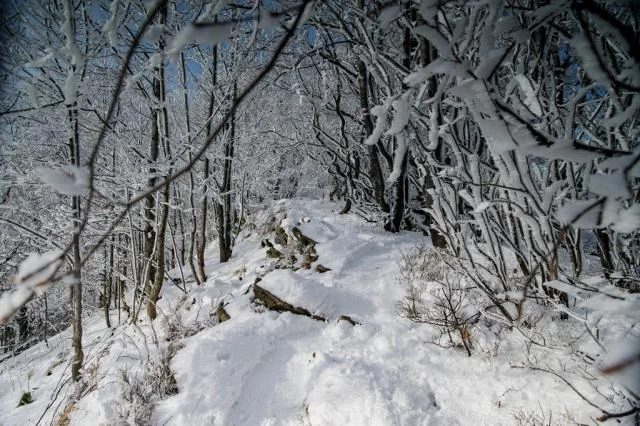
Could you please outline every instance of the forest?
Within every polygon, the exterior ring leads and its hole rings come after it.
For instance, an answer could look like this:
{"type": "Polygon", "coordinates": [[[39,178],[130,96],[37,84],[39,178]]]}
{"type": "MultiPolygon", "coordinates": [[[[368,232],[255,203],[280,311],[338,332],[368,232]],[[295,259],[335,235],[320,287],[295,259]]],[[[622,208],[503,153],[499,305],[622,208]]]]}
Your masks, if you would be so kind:
{"type": "MultiPolygon", "coordinates": [[[[560,387],[548,393],[572,407],[562,419],[531,400],[502,423],[488,413],[484,424],[640,424],[640,9],[634,0],[210,0],[11,0],[0,3],[0,358],[0,393],[12,387],[11,400],[0,400],[0,424],[39,424],[98,424],[76,416],[120,361],[96,362],[97,329],[115,339],[101,352],[106,361],[119,333],[134,333],[154,341],[137,376],[118,375],[119,403],[135,407],[118,413],[100,412],[103,424],[196,424],[189,417],[161,417],[181,410],[159,402],[188,396],[180,363],[193,341],[215,331],[216,348],[232,344],[231,360],[247,358],[269,311],[278,311],[277,336],[300,327],[321,334],[320,324],[366,330],[375,325],[408,347],[392,359],[417,370],[417,352],[454,353],[469,370],[484,368],[482,362],[545,377],[560,387]],[[54,346],[68,367],[42,398],[42,408],[29,414],[10,414],[32,403],[31,373],[17,372],[31,352],[54,346]],[[238,334],[245,317],[257,326],[245,335],[238,334]],[[211,311],[206,322],[186,303],[211,311]],[[435,345],[415,346],[419,338],[435,345]]],[[[448,408],[416,414],[380,415],[331,418],[325,410],[348,403],[314,387],[290,422],[284,408],[265,418],[249,403],[245,418],[232,410],[209,418],[212,424],[469,424],[471,417],[446,417],[448,408]]],[[[407,380],[407,404],[389,396],[388,405],[412,407],[428,385],[407,380]]],[[[234,402],[211,400],[210,405],[242,406],[245,388],[234,402]]],[[[219,380],[241,380],[227,370],[219,380]]],[[[430,381],[435,404],[439,397],[437,384],[430,381]]],[[[353,403],[360,410],[376,410],[364,402],[353,403]]],[[[277,382],[275,363],[265,367],[277,382]]],[[[327,362],[313,350],[313,363],[327,362]]],[[[394,376],[380,366],[380,377],[394,376]]]]}

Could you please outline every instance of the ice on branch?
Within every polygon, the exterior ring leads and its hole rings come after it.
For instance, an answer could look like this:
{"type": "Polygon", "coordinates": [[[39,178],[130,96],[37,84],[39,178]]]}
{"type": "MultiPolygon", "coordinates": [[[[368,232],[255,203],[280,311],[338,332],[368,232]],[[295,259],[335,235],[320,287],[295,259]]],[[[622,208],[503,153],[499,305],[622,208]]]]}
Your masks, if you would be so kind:
{"type": "Polygon", "coordinates": [[[229,23],[193,23],[188,25],[175,36],[169,45],[167,53],[170,55],[178,54],[181,49],[185,46],[192,43],[199,44],[206,44],[215,45],[227,38],[233,29],[233,24],[229,23]]]}
{"type": "Polygon", "coordinates": [[[84,170],[75,166],[65,166],[60,168],[50,169],[38,169],[37,172],[39,174],[41,181],[49,185],[55,190],[60,193],[68,195],[81,195],[87,192],[89,188],[89,174],[84,170]]]}
{"type": "Polygon", "coordinates": [[[391,23],[399,17],[401,13],[401,9],[400,5],[389,5],[382,10],[379,17],[380,26],[383,28],[388,28],[391,23]]]}
{"type": "Polygon", "coordinates": [[[635,204],[628,208],[622,207],[620,203],[608,198],[601,200],[596,199],[590,200],[579,200],[568,202],[563,206],[559,208],[556,216],[561,222],[572,225],[577,228],[586,229],[593,229],[610,226],[614,231],[626,234],[640,230],[640,205],[635,204]]]}
{"type": "Polygon", "coordinates": [[[111,14],[110,18],[106,21],[102,28],[102,31],[105,35],[109,41],[111,47],[117,47],[118,40],[117,33],[117,12],[119,0],[113,0],[110,6],[109,10],[111,14]]]}
{"type": "Polygon", "coordinates": [[[266,8],[262,7],[259,11],[259,23],[258,28],[263,29],[276,28],[280,24],[280,20],[278,16],[274,14],[266,8]]]}
{"type": "Polygon", "coordinates": [[[416,34],[424,37],[436,48],[442,57],[448,57],[451,50],[450,42],[436,29],[426,25],[422,25],[415,28],[414,31],[416,34]]]}
{"type": "Polygon", "coordinates": [[[377,105],[371,108],[371,113],[376,119],[375,126],[373,130],[371,135],[366,139],[365,144],[368,145],[373,145],[377,144],[381,137],[384,130],[385,123],[386,123],[389,110],[395,98],[389,98],[381,105],[377,105]]]}
{"type": "Polygon", "coordinates": [[[78,78],[74,72],[70,72],[66,79],[64,88],[65,100],[65,105],[73,105],[77,101],[78,85],[78,78]]]}
{"type": "Polygon", "coordinates": [[[391,173],[388,178],[388,182],[392,183],[396,182],[401,175],[407,149],[407,142],[406,137],[404,131],[400,131],[396,136],[397,146],[394,155],[393,169],[391,173]]]}
{"type": "Polygon", "coordinates": [[[394,101],[393,106],[395,112],[391,126],[387,131],[387,135],[394,135],[400,133],[407,125],[409,121],[410,104],[409,99],[409,93],[407,93],[400,98],[394,101]]]}
{"type": "Polygon", "coordinates": [[[59,250],[55,250],[41,254],[32,254],[23,261],[15,278],[16,287],[13,291],[7,292],[0,297],[0,326],[4,325],[13,315],[20,308],[31,299],[36,292],[45,288],[50,282],[63,261],[63,251],[59,250]]]}
{"type": "Polygon", "coordinates": [[[605,84],[609,83],[609,78],[607,72],[602,66],[597,54],[593,50],[591,44],[586,35],[581,33],[573,37],[570,43],[582,59],[582,66],[584,70],[591,79],[601,84],[605,84]]]}
{"type": "Polygon", "coordinates": [[[40,287],[48,282],[52,277],[62,262],[63,256],[62,250],[55,250],[40,254],[35,253],[30,255],[23,261],[15,278],[16,285],[29,287],[33,288],[40,287]]]}
{"type": "Polygon", "coordinates": [[[165,30],[165,26],[162,24],[153,24],[155,25],[150,25],[146,31],[145,35],[145,39],[151,42],[158,42],[162,36],[165,30]]]}

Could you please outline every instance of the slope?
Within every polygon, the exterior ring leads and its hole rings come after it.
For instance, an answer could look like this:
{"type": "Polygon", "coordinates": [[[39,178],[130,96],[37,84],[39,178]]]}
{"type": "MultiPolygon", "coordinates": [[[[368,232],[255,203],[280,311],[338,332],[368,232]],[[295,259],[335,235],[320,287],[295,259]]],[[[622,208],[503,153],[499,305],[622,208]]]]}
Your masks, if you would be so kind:
{"type": "Polygon", "coordinates": [[[84,391],[70,405],[52,393],[72,394],[70,387],[56,385],[65,378],[63,368],[48,377],[46,367],[56,358],[66,359],[64,350],[54,354],[41,344],[2,365],[0,407],[1,425],[34,424],[50,399],[61,408],[47,410],[42,423],[57,419],[65,405],[70,425],[150,423],[156,425],[509,425],[552,416],[556,425],[596,415],[557,378],[517,367],[523,346],[512,338],[499,350],[476,350],[471,358],[458,349],[445,350],[430,344],[434,331],[399,317],[397,303],[406,293],[406,285],[398,279],[402,254],[425,239],[417,233],[388,234],[352,215],[338,215],[339,206],[323,200],[282,200],[255,220],[255,227],[240,239],[229,262],[218,265],[214,246],[208,250],[207,283],[184,294],[178,288],[167,286],[159,305],[159,318],[154,324],[144,320],[107,331],[98,317],[87,322],[87,360],[84,391]],[[275,244],[276,226],[281,226],[292,242],[298,232],[314,242],[315,259],[309,269],[301,268],[301,255],[287,267],[286,258],[293,253],[292,245],[275,244]],[[254,283],[291,305],[303,308],[316,317],[272,311],[254,298],[254,283]],[[35,403],[15,408],[22,389],[10,384],[31,367],[35,403]],[[283,255],[281,261],[267,257],[264,239],[283,255]],[[230,318],[221,323],[218,313],[221,306],[230,318]],[[330,270],[320,274],[315,268],[318,263],[330,270]]]}

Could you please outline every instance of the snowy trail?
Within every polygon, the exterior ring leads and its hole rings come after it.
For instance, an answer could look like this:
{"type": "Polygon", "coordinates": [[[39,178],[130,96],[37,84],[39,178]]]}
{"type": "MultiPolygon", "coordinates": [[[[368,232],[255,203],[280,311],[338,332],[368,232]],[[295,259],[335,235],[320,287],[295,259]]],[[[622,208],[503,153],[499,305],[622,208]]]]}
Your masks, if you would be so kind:
{"type": "Polygon", "coordinates": [[[327,323],[289,314],[255,313],[242,304],[228,306],[231,320],[186,340],[184,349],[178,352],[172,363],[181,393],[157,405],[154,418],[156,424],[192,424],[197,419],[204,424],[227,425],[302,425],[306,424],[365,425],[431,424],[428,420],[441,417],[425,374],[413,374],[408,381],[406,376],[414,364],[397,335],[382,333],[389,323],[399,322],[395,313],[394,296],[389,294],[389,284],[395,281],[397,262],[388,266],[391,258],[399,258],[400,251],[416,243],[414,234],[398,243],[383,233],[376,235],[351,216],[339,216],[318,203],[288,205],[287,217],[282,224],[286,230],[298,226],[303,233],[317,242],[318,262],[333,270],[323,274],[307,271],[275,270],[264,276],[260,284],[289,302],[306,308],[329,319],[327,323]],[[349,315],[363,324],[355,327],[345,321],[336,321],[340,315],[349,315]],[[211,371],[194,370],[188,366],[207,363],[211,371]],[[222,392],[209,396],[209,382],[222,392]],[[378,306],[379,299],[389,302],[378,306]],[[174,416],[180,406],[181,416],[174,416]]]}
{"type": "MultiPolygon", "coordinates": [[[[504,360],[495,364],[479,355],[470,359],[460,351],[442,349],[425,343],[432,337],[428,329],[399,318],[396,306],[406,289],[397,279],[403,252],[424,241],[424,237],[414,233],[388,234],[364,223],[354,216],[336,214],[337,206],[317,201],[290,200],[281,205],[280,212],[287,214],[281,226],[289,232],[295,227],[317,242],[318,262],[332,270],[322,274],[309,270],[275,270],[264,275],[264,249],[244,247],[247,251],[243,260],[235,259],[221,270],[212,266],[210,284],[229,289],[229,272],[243,266],[248,270],[246,281],[253,282],[256,276],[263,276],[260,285],[284,300],[328,319],[327,323],[288,313],[254,312],[249,305],[248,296],[225,298],[232,319],[185,340],[185,347],[171,362],[181,392],[156,405],[153,421],[159,425],[364,425],[509,425],[514,423],[514,412],[541,399],[529,391],[531,376],[522,370],[512,370],[504,360]],[[337,320],[340,315],[351,315],[360,325],[337,320]]],[[[559,386],[546,377],[540,377],[547,387],[559,386]]],[[[564,409],[564,403],[556,401],[555,408],[564,409]]]]}
{"type": "Polygon", "coordinates": [[[272,314],[253,314],[239,324],[223,324],[194,336],[193,341],[185,340],[186,348],[177,354],[172,364],[178,366],[211,366],[197,370],[198,374],[189,374],[194,371],[177,368],[176,377],[181,393],[160,404],[156,412],[159,424],[256,424],[251,419],[267,419],[273,413],[282,415],[286,408],[285,400],[279,401],[274,390],[285,373],[290,360],[298,353],[296,341],[320,328],[313,320],[288,318],[272,314]]]}
{"type": "MultiPolygon", "coordinates": [[[[324,274],[307,271],[275,270],[264,276],[261,285],[290,302],[306,308],[327,318],[327,323],[289,314],[253,313],[244,302],[232,303],[227,307],[232,319],[186,340],[184,349],[178,352],[172,363],[180,390],[179,394],[160,403],[156,408],[154,418],[156,424],[192,424],[197,420],[204,424],[235,425],[271,424],[275,425],[326,424],[382,425],[424,424],[439,411],[433,404],[425,404],[425,395],[434,395],[424,375],[414,376],[414,380],[403,383],[398,379],[411,369],[406,354],[394,347],[399,339],[381,335],[384,325],[374,318],[390,318],[397,322],[393,302],[381,311],[374,301],[385,299],[392,302],[387,284],[395,279],[396,272],[369,266],[381,264],[416,242],[410,238],[396,247],[387,244],[393,240],[384,234],[372,235],[372,231],[351,216],[338,216],[319,203],[308,204],[287,205],[287,217],[281,225],[290,232],[295,225],[317,242],[318,262],[332,269],[324,274]],[[335,322],[340,315],[349,315],[363,324],[355,327],[344,321],[335,322]],[[190,368],[206,363],[211,371],[190,368]],[[411,398],[418,388],[421,398],[411,398]]],[[[220,285],[225,281],[212,270],[212,281],[220,285]]],[[[261,266],[256,260],[247,269],[259,271],[261,266]]]]}

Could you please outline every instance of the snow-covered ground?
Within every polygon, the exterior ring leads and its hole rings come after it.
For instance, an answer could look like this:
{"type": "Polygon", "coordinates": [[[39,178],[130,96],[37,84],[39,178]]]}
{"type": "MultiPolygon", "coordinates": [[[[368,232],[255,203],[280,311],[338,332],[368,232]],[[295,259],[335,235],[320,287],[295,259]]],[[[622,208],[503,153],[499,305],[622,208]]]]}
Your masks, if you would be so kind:
{"type": "Polygon", "coordinates": [[[142,312],[140,323],[107,329],[100,316],[85,320],[85,386],[74,404],[69,404],[70,341],[68,331],[0,363],[0,424],[8,426],[54,423],[65,415],[72,425],[133,424],[149,406],[152,425],[447,425],[573,424],[574,420],[591,423],[598,414],[555,376],[522,368],[524,344],[513,331],[496,350],[475,348],[471,357],[460,349],[445,349],[431,344],[435,331],[400,317],[397,306],[408,288],[398,277],[402,254],[426,239],[417,233],[389,234],[353,215],[337,215],[340,206],[325,201],[291,200],[278,202],[275,213],[290,234],[295,226],[315,241],[318,258],[311,269],[273,269],[275,261],[268,258],[260,240],[274,236],[255,231],[239,241],[228,264],[216,263],[215,243],[209,248],[208,281],[201,287],[191,284],[187,295],[167,282],[159,305],[160,317],[151,325],[142,312]],[[285,301],[327,320],[271,311],[253,302],[251,285],[260,277],[260,286],[285,301]],[[160,399],[148,392],[155,377],[156,387],[169,382],[178,387],[160,399]],[[219,324],[214,313],[221,302],[231,319],[219,324]],[[17,408],[22,393],[31,391],[33,402],[17,408]],[[164,375],[162,359],[167,361],[176,383],[164,375]],[[314,270],[317,263],[331,269],[323,274],[314,270]],[[341,317],[348,316],[356,325],[341,317]]]}

